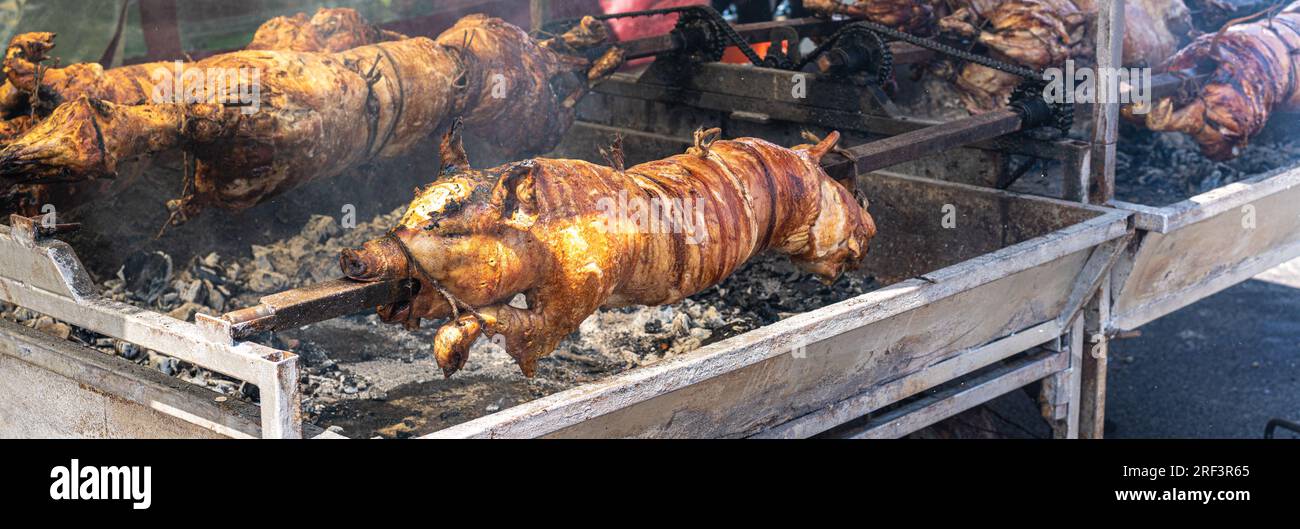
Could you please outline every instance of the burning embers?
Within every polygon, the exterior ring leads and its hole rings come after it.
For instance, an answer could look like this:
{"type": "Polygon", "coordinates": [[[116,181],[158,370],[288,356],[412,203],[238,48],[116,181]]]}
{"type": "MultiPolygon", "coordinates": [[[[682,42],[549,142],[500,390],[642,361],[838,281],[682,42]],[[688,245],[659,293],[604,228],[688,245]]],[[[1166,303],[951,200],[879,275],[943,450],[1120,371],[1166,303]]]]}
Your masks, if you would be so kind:
{"type": "Polygon", "coordinates": [[[402,220],[388,235],[340,255],[341,270],[350,278],[369,281],[411,277],[422,286],[410,301],[379,308],[384,321],[417,327],[422,319],[450,319],[436,332],[434,357],[448,377],[466,363],[469,347],[481,334],[498,335],[525,375],[532,376],[538,359],[546,355],[600,306],[668,305],[722,281],[745,262],[767,248],[790,256],[798,265],[828,281],[858,265],[876,228],[858,198],[823,172],[818,161],[839,139],[835,133],[819,143],[787,149],[755,138],[710,142],[707,134],[697,134],[697,145],[687,153],[621,170],[575,160],[533,159],[481,171],[471,169],[460,145],[458,126],[442,140],[443,169],[436,182],[420,190],[402,220]],[[621,197],[663,204],[694,204],[692,229],[663,229],[664,224],[610,223],[609,207],[621,197]],[[520,293],[527,297],[526,309],[509,304],[520,293]]]}

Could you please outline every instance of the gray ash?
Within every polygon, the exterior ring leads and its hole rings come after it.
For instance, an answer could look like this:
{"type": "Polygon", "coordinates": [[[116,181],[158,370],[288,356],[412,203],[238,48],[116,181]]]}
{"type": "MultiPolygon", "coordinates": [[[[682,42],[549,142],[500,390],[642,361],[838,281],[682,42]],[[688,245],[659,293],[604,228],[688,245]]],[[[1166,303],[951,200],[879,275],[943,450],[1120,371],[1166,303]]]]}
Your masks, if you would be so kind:
{"type": "Polygon", "coordinates": [[[1190,137],[1180,133],[1159,133],[1130,126],[1124,127],[1118,147],[1116,171],[1116,197],[1121,200],[1147,205],[1160,206],[1168,205],[1231,183],[1300,163],[1300,137],[1296,137],[1294,119],[1280,114],[1277,121],[1259,136],[1255,137],[1237,158],[1220,162],[1210,160],[1201,155],[1198,145],[1190,137]]]}

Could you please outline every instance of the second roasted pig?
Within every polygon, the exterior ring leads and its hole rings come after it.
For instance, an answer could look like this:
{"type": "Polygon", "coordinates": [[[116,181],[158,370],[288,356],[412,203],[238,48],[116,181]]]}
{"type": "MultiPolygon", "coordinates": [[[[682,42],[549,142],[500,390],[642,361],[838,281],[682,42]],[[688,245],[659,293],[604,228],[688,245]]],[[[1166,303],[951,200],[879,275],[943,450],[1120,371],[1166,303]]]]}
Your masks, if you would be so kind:
{"type": "Polygon", "coordinates": [[[171,204],[180,221],[208,206],[245,209],[307,181],[332,176],[372,160],[399,156],[429,142],[433,134],[446,129],[453,116],[464,115],[468,130],[510,155],[540,152],[551,148],[573,120],[572,101],[587,89],[590,61],[565,51],[577,46],[600,44],[604,27],[590,18],[567,34],[545,41],[532,40],[524,31],[499,19],[472,14],[435,39],[413,38],[360,47],[333,54],[278,51],[245,51],[213,56],[191,65],[203,71],[254,72],[252,92],[261,95],[254,110],[241,106],[245,87],[222,83],[202,101],[123,106],[85,96],[63,104],[47,119],[11,141],[0,153],[0,178],[19,184],[45,180],[84,180],[113,174],[122,160],[172,149],[184,149],[197,160],[190,193],[171,204]]]}
{"type": "Polygon", "coordinates": [[[835,132],[817,144],[787,149],[753,137],[710,143],[697,133],[697,145],[684,154],[627,168],[602,166],[578,160],[534,159],[481,171],[471,169],[454,131],[442,141],[444,167],[437,181],[418,191],[406,214],[387,236],[343,252],[339,261],[345,276],[362,281],[414,278],[421,288],[413,300],[379,308],[384,320],[417,328],[421,319],[450,319],[435,334],[435,359],[448,377],[465,364],[470,346],[482,334],[502,336],[505,348],[527,376],[533,375],[537,363],[599,307],[671,304],[720,282],[761,251],[770,250],[789,255],[796,264],[828,281],[859,264],[875,231],[873,220],[853,193],[826,175],[818,162],[839,140],[835,132]],[[527,309],[510,303],[519,294],[525,295],[527,309]]]}
{"type": "MultiPolygon", "coordinates": [[[[153,62],[106,69],[97,63],[81,63],[58,67],[41,67],[55,47],[55,34],[46,32],[17,34],[10,42],[4,58],[5,83],[0,86],[0,114],[9,115],[27,105],[31,94],[39,89],[40,101],[49,108],[34,109],[38,112],[48,112],[62,102],[85,96],[121,104],[147,104],[158,83],[172,80],[159,73],[171,73],[173,62],[153,62]]],[[[289,17],[277,17],[261,25],[246,49],[304,52],[338,52],[360,46],[405,38],[401,35],[379,29],[371,25],[354,10],[346,8],[319,9],[311,18],[302,13],[289,17]]]]}
{"type": "Polygon", "coordinates": [[[1170,71],[1199,70],[1212,71],[1211,78],[1187,93],[1157,100],[1145,118],[1145,125],[1152,130],[1183,132],[1193,137],[1209,159],[1222,160],[1236,157],[1252,137],[1264,129],[1272,115],[1279,112],[1300,112],[1300,2],[1294,2],[1275,15],[1254,21],[1232,25],[1219,32],[1200,36],[1170,60],[1170,71]]]}

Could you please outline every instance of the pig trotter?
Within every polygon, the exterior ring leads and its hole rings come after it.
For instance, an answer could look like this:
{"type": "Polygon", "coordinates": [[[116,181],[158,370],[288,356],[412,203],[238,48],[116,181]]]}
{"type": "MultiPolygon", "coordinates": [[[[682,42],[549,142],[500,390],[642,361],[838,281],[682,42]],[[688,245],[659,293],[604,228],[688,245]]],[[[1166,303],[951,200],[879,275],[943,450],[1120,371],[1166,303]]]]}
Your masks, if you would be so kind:
{"type": "Polygon", "coordinates": [[[437,331],[434,341],[434,353],[437,363],[444,373],[445,377],[449,378],[457,371],[463,368],[468,358],[470,348],[482,332],[483,326],[478,317],[473,315],[464,315],[444,325],[437,331]]]}

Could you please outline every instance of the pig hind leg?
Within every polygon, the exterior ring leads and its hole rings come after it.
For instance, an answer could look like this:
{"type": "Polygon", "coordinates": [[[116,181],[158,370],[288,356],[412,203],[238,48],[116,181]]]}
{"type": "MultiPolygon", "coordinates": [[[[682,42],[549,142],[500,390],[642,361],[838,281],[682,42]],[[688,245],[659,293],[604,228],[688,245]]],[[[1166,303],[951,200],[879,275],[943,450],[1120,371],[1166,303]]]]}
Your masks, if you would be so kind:
{"type": "MultiPolygon", "coordinates": [[[[585,310],[577,310],[571,305],[549,305],[540,302],[535,308],[522,309],[507,305],[494,305],[478,309],[478,315],[482,317],[482,330],[490,335],[499,335],[504,337],[506,351],[515,361],[525,376],[532,377],[535,373],[537,361],[554,350],[565,337],[577,330],[584,319],[594,311],[595,307],[585,310]]],[[[474,320],[476,316],[462,316],[458,321],[449,323],[440,328],[438,336],[447,339],[435,342],[435,354],[448,377],[463,366],[467,357],[468,347],[478,336],[480,330],[476,324],[468,324],[466,320],[474,320]]]]}
{"type": "Polygon", "coordinates": [[[545,318],[540,312],[503,305],[495,305],[478,309],[478,315],[464,315],[440,327],[436,334],[434,345],[434,356],[445,376],[449,377],[463,367],[468,359],[470,347],[485,330],[491,335],[504,336],[506,352],[514,359],[525,375],[530,377],[534,374],[537,359],[558,344],[559,340],[549,337],[545,318]]]}
{"type": "Polygon", "coordinates": [[[520,309],[505,304],[483,308],[480,312],[486,320],[486,327],[490,334],[504,336],[506,351],[515,361],[525,376],[532,377],[535,372],[537,360],[554,349],[564,337],[574,330],[578,326],[556,325],[555,318],[542,309],[520,309]]]}

